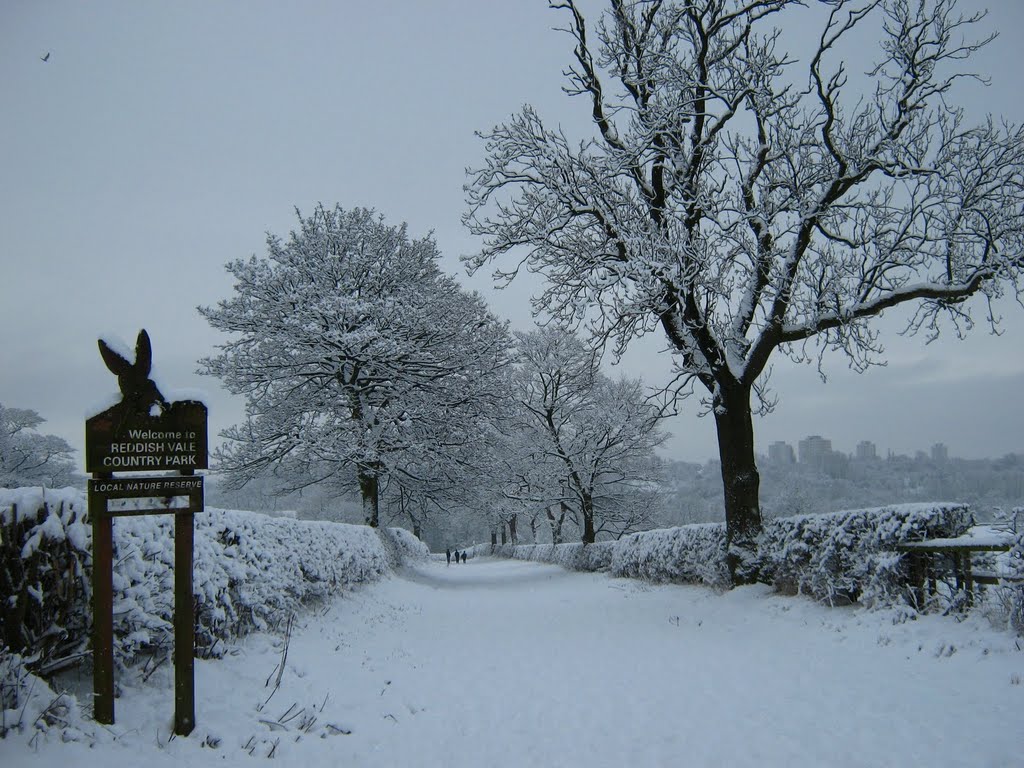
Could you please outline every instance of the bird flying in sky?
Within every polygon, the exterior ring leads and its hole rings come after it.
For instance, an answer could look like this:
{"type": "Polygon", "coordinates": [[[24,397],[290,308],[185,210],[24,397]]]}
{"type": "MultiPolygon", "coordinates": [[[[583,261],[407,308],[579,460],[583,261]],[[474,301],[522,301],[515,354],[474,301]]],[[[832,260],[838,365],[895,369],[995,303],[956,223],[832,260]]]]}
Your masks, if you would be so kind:
{"type": "Polygon", "coordinates": [[[44,56],[40,57],[43,62],[48,62],[48,61],[50,57],[50,52],[48,51],[44,56]]]}

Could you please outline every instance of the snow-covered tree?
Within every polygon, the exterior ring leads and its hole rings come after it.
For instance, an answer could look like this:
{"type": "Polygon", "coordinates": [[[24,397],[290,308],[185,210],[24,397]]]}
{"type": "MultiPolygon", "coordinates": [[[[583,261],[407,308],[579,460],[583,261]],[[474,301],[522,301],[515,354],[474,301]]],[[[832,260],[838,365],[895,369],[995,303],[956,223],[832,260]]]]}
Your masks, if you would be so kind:
{"type": "Polygon", "coordinates": [[[534,475],[523,472],[518,478],[528,498],[541,502],[552,522],[553,538],[557,538],[566,514],[577,519],[583,543],[592,543],[601,532],[616,536],[641,527],[646,518],[645,508],[636,503],[644,490],[657,481],[655,450],[668,436],[658,428],[662,412],[645,397],[641,381],[624,378],[614,381],[599,371],[599,359],[573,333],[557,328],[548,328],[518,335],[518,366],[513,384],[522,419],[520,427],[530,438],[519,443],[530,446],[538,456],[527,456],[522,464],[535,465],[534,475]]]}
{"type": "Polygon", "coordinates": [[[228,442],[214,454],[222,467],[240,483],[272,467],[295,486],[317,483],[347,485],[355,472],[368,524],[378,525],[381,480],[398,472],[411,481],[428,482],[417,471],[438,472],[471,442],[508,390],[503,378],[511,346],[506,326],[492,317],[480,296],[468,293],[437,267],[440,256],[432,237],[410,240],[405,226],[388,226],[373,210],[318,207],[285,241],[269,235],[267,257],[233,261],[226,266],[236,280],[234,297],[199,311],[216,328],[231,335],[219,355],[201,361],[202,372],[220,377],[229,391],[247,397],[247,421],[222,433],[228,442]]]}
{"type": "Polygon", "coordinates": [[[58,487],[69,485],[74,481],[73,449],[64,439],[57,436],[39,433],[37,427],[46,421],[35,410],[6,407],[0,402],[0,487],[10,488],[22,486],[43,485],[58,487]]]}
{"type": "Polygon", "coordinates": [[[986,40],[971,38],[982,14],[963,16],[955,0],[830,0],[815,9],[798,0],[613,0],[596,25],[587,24],[576,0],[549,0],[566,21],[575,60],[567,72],[569,95],[583,98],[594,133],[578,143],[529,108],[485,134],[487,158],[468,183],[466,225],[484,240],[480,253],[466,259],[471,271],[509,254],[517,261],[497,274],[511,280],[522,266],[548,278],[538,307],[567,323],[587,323],[597,341],[623,350],[634,338],[660,327],[670,342],[678,372],[671,388],[685,396],[699,383],[718,429],[731,573],[735,584],[754,578],[756,538],[761,529],[752,412],[772,407],[765,389],[768,363],[776,349],[798,361],[829,349],[843,351],[857,370],[882,360],[873,318],[900,304],[915,309],[907,331],[935,335],[946,322],[959,334],[972,327],[972,295],[987,301],[1010,291],[1020,298],[1024,215],[1024,131],[992,118],[974,122],[955,104],[955,86],[970,84],[965,62],[986,40]],[[822,24],[803,52],[782,51],[778,27],[797,15],[822,24]],[[875,61],[859,89],[844,64],[846,57],[871,55],[859,33],[870,27],[877,38],[875,61]]]}
{"type": "MultiPolygon", "coordinates": [[[[493,530],[505,530],[514,544],[518,542],[518,523],[521,516],[526,520],[535,541],[538,526],[543,519],[550,519],[548,508],[559,500],[565,501],[562,480],[565,466],[551,454],[544,439],[538,440],[536,429],[529,423],[510,389],[511,410],[491,436],[488,446],[486,481],[481,490],[480,506],[484,509],[493,530]]],[[[553,543],[562,543],[560,525],[557,530],[552,528],[553,543]]]]}

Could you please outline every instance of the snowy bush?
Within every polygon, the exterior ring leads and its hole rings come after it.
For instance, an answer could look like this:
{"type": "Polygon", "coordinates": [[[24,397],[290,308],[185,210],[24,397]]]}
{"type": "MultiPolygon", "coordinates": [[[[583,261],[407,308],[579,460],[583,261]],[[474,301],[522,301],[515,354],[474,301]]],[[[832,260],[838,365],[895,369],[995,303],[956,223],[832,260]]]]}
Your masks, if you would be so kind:
{"type": "Polygon", "coordinates": [[[783,591],[807,594],[829,603],[859,601],[871,604],[890,604],[900,601],[907,581],[903,557],[895,550],[896,544],[928,538],[957,536],[969,528],[973,521],[968,506],[957,503],[917,503],[775,519],[766,524],[760,542],[761,578],[783,591]]]}
{"type": "Polygon", "coordinates": [[[493,556],[492,555],[498,556],[497,546],[493,547],[493,552],[491,543],[480,543],[466,548],[465,550],[469,558],[493,556]]]}
{"type": "MultiPolygon", "coordinates": [[[[217,638],[223,639],[270,626],[305,602],[326,597],[336,590],[379,578],[387,569],[387,555],[375,530],[362,526],[268,517],[258,513],[209,508],[195,517],[195,537],[193,591],[196,604],[197,645],[210,647],[217,638]]],[[[168,516],[122,518],[115,521],[115,611],[115,636],[128,657],[139,646],[152,644],[155,634],[169,628],[173,613],[173,520],[168,516]]]]}
{"type": "Polygon", "coordinates": [[[1019,634],[1024,635],[1024,532],[1017,535],[1008,554],[1008,575],[1015,580],[1000,588],[1002,602],[1005,607],[1009,626],[1019,634]]]}
{"type": "MultiPolygon", "coordinates": [[[[907,576],[904,558],[895,548],[900,543],[927,538],[959,535],[973,523],[968,506],[956,503],[918,503],[776,519],[766,524],[759,546],[761,579],[775,585],[779,590],[805,594],[830,603],[860,601],[868,604],[889,605],[901,602],[906,590],[907,576]]],[[[639,578],[656,582],[699,583],[720,588],[730,585],[725,560],[725,525],[720,523],[706,523],[636,533],[617,541],[590,545],[498,545],[492,549],[495,556],[555,563],[574,570],[610,571],[613,576],[639,578]]],[[[492,554],[490,545],[480,545],[478,554],[492,554]]]]}
{"type": "Polygon", "coordinates": [[[725,561],[725,526],[721,523],[705,523],[636,533],[617,541],[611,561],[611,573],[616,576],[638,578],[656,582],[699,583],[717,587],[728,586],[729,576],[725,561]]]}
{"type": "Polygon", "coordinates": [[[470,548],[472,556],[487,555],[554,564],[559,565],[569,570],[582,571],[607,571],[610,565],[615,542],[600,542],[587,545],[581,543],[545,544],[528,544],[524,545],[502,544],[496,545],[492,548],[490,544],[483,544],[470,548]]]}
{"type": "Polygon", "coordinates": [[[582,548],[578,555],[578,570],[594,572],[610,570],[615,550],[619,543],[608,541],[594,543],[582,548]]]}
{"type": "Polygon", "coordinates": [[[33,660],[42,663],[55,656],[71,652],[84,643],[88,628],[89,612],[84,609],[91,595],[89,576],[91,565],[88,543],[91,537],[91,528],[85,521],[86,504],[82,493],[74,489],[47,490],[31,489],[0,490],[0,647],[5,646],[15,652],[31,653],[33,660]]]}
{"type": "Polygon", "coordinates": [[[407,560],[421,560],[429,557],[430,552],[428,546],[407,530],[399,527],[379,528],[379,534],[389,554],[389,563],[393,568],[399,566],[407,560]]]}
{"type": "Polygon", "coordinates": [[[82,716],[76,698],[65,694],[55,694],[46,681],[26,670],[25,659],[0,646],[0,739],[5,738],[12,732],[22,733],[26,731],[45,732],[51,728],[58,728],[64,742],[82,740],[84,734],[74,725],[81,722],[82,716]]]}
{"type": "MultiPolygon", "coordinates": [[[[324,597],[337,590],[378,578],[387,570],[387,552],[375,530],[362,526],[269,517],[256,513],[209,508],[195,517],[193,586],[197,645],[208,650],[221,640],[273,624],[302,603],[324,597]]],[[[0,629],[5,645],[40,668],[50,656],[86,648],[91,620],[91,526],[85,523],[85,495],[71,488],[56,492],[37,489],[0,490],[0,629]]],[[[173,614],[173,515],[118,517],[114,522],[114,617],[115,659],[123,665],[141,648],[170,644],[173,614]]],[[[396,533],[402,552],[420,548],[396,533]]]]}
{"type": "Polygon", "coordinates": [[[653,581],[688,583],[702,583],[717,586],[729,583],[724,561],[724,542],[725,530],[723,524],[699,524],[674,528],[636,533],[616,541],[608,541],[585,545],[581,543],[516,545],[507,544],[492,546],[484,544],[473,548],[473,553],[556,564],[571,570],[611,572],[615,576],[642,578],[653,581]]]}

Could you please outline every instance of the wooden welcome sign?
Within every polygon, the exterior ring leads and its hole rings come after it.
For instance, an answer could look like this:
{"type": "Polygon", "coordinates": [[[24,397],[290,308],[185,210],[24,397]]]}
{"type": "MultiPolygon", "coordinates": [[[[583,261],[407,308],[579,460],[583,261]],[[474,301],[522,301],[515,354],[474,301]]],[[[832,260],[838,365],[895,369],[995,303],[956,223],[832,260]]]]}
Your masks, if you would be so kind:
{"type": "Polygon", "coordinates": [[[88,491],[88,506],[93,535],[93,598],[94,718],[101,723],[114,724],[112,539],[112,518],[120,515],[175,514],[174,610],[175,734],[188,735],[195,726],[194,684],[193,515],[204,510],[203,477],[194,475],[195,469],[207,469],[207,409],[198,401],[167,402],[150,377],[152,354],[149,335],[142,329],[137,339],[134,361],[130,362],[99,339],[100,353],[109,370],[117,375],[122,398],[117,404],[86,420],[86,471],[92,474],[88,491]],[[165,471],[177,471],[177,476],[115,477],[114,472],[165,471]],[[141,499],[122,508],[110,509],[110,500],[141,499]],[[186,505],[175,504],[175,499],[187,499],[186,505]]]}
{"type": "Polygon", "coordinates": [[[168,405],[166,409],[156,415],[145,413],[125,413],[115,406],[87,420],[87,427],[86,466],[89,473],[102,473],[120,471],[153,471],[207,468],[206,406],[196,401],[180,401],[168,405]]]}

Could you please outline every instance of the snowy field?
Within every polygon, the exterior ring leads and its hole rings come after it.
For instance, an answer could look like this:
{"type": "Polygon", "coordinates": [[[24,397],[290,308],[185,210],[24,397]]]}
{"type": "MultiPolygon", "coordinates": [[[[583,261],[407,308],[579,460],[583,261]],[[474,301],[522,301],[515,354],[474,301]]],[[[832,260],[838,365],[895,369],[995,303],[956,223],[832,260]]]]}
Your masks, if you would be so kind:
{"type": "MultiPolygon", "coordinates": [[[[978,616],[962,622],[934,615],[894,624],[892,612],[824,607],[805,599],[776,596],[763,586],[718,593],[704,587],[658,586],[528,562],[480,559],[454,567],[433,559],[337,599],[321,613],[301,617],[293,632],[280,687],[263,707],[282,650],[279,636],[251,634],[221,661],[196,661],[197,728],[190,737],[169,739],[173,710],[172,670],[165,665],[144,685],[122,674],[116,726],[104,727],[80,720],[79,742],[61,743],[58,730],[30,745],[27,731],[0,741],[0,766],[99,766],[109,768],[254,764],[270,756],[281,764],[301,766],[769,766],[1024,766],[1021,726],[1024,710],[1024,656],[1012,635],[992,629],[978,616]]],[[[91,681],[78,681],[87,695],[91,681]]]]}

